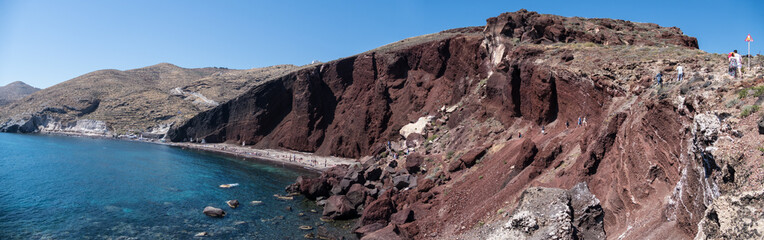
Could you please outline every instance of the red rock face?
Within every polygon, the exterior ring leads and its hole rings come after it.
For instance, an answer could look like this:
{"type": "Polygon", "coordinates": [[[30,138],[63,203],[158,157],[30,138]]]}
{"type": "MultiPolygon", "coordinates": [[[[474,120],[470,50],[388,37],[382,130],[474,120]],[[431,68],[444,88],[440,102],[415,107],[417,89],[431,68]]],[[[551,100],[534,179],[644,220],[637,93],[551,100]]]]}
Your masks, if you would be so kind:
{"type": "MultiPolygon", "coordinates": [[[[687,155],[689,117],[680,114],[668,100],[646,98],[613,83],[614,76],[584,72],[569,67],[568,62],[574,59],[574,53],[547,49],[543,44],[556,42],[571,43],[591,42],[606,45],[672,45],[697,49],[697,40],[683,35],[678,29],[617,20],[567,18],[521,11],[490,18],[482,35],[473,33],[474,29],[455,35],[397,48],[370,52],[316,66],[307,67],[256,87],[244,95],[201,114],[167,133],[174,142],[196,137],[211,142],[245,143],[261,148],[282,148],[348,157],[377,154],[387,140],[398,140],[400,128],[422,116],[434,115],[440,107],[460,103],[460,108],[451,114],[444,126],[458,136],[467,121],[494,118],[506,128],[517,125],[526,126],[523,138],[486,142],[488,133],[450,145],[454,150],[467,152],[479,146],[483,147],[444,165],[436,181],[419,174],[417,191],[388,192],[377,198],[367,195],[360,225],[363,234],[379,231],[418,238],[440,234],[458,234],[484,220],[497,219],[496,210],[515,202],[524,189],[534,186],[568,189],[584,181],[603,206],[605,232],[612,237],[624,234],[630,238],[690,238],[708,200],[701,166],[687,155]],[[391,216],[405,208],[412,211],[416,219],[401,225],[388,225],[391,216]],[[576,126],[578,117],[586,117],[587,125],[576,126]],[[549,135],[535,133],[545,126],[549,135]],[[492,152],[484,148],[493,145],[492,152]]],[[[325,174],[319,179],[303,179],[300,191],[310,197],[325,196],[344,174],[325,174]]],[[[619,63],[601,63],[597,57],[590,57],[594,66],[604,65],[617,67],[619,63]]],[[[642,76],[633,84],[638,88],[650,85],[642,76]]],[[[378,168],[373,178],[366,174],[366,180],[376,181],[382,170],[378,168]]],[[[418,165],[423,161],[413,159],[402,167],[418,165]]],[[[390,179],[378,183],[389,190],[390,179]]]]}
{"type": "Polygon", "coordinates": [[[521,10],[516,12],[506,13],[488,19],[485,31],[488,39],[499,38],[514,38],[520,41],[536,43],[551,43],[555,42],[572,43],[576,42],[580,43],[587,42],[606,45],[645,45],[650,46],[673,45],[698,48],[697,39],[683,35],[677,27],[663,28],[655,24],[645,23],[636,23],[622,20],[604,19],[598,19],[568,18],[560,16],[542,14],[521,10]]]}
{"type": "Polygon", "coordinates": [[[444,105],[453,103],[466,93],[469,84],[485,74],[480,69],[480,45],[481,37],[470,35],[429,42],[397,51],[368,53],[301,70],[261,85],[244,95],[210,111],[201,114],[169,133],[174,142],[190,138],[203,138],[208,142],[243,142],[264,148],[282,148],[348,157],[358,157],[369,154],[375,147],[388,140],[398,138],[398,129],[426,112],[432,112],[444,105]]]}

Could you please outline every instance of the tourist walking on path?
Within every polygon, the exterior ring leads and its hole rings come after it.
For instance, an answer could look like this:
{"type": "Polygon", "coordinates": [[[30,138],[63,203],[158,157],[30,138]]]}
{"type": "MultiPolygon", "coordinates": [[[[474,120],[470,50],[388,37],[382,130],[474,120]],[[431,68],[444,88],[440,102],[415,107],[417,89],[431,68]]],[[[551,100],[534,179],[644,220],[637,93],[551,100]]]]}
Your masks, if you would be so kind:
{"type": "Polygon", "coordinates": [[[734,50],[734,57],[736,60],[737,64],[736,69],[737,67],[737,73],[738,77],[742,76],[742,64],[743,66],[742,56],[739,54],[738,54],[737,50],[734,50]]]}
{"type": "Polygon", "coordinates": [[[676,69],[677,71],[677,79],[680,83],[683,79],[684,74],[683,70],[683,67],[680,65],[678,65],[676,69]]]}
{"type": "Polygon", "coordinates": [[[738,65],[737,59],[735,57],[733,52],[731,52],[728,54],[728,58],[729,64],[728,73],[734,78],[735,78],[737,74],[736,70],[738,65]]]}
{"type": "Polygon", "coordinates": [[[660,70],[657,75],[655,77],[658,84],[662,87],[662,73],[660,70]]]}

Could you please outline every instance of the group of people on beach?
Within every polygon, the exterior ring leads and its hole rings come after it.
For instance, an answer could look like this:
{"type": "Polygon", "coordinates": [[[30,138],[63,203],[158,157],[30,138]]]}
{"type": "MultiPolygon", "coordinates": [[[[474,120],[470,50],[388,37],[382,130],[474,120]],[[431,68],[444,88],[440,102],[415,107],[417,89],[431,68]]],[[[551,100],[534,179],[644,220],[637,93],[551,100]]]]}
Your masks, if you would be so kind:
{"type": "MultiPolygon", "coordinates": [[[[251,149],[245,149],[234,147],[215,145],[203,145],[200,147],[210,148],[215,149],[219,151],[224,152],[242,155],[246,155],[258,157],[262,157],[280,159],[291,162],[308,165],[314,167],[320,167],[321,164],[319,160],[313,159],[306,159],[295,154],[272,154],[266,151],[265,154],[259,150],[251,149]]],[[[328,167],[328,160],[324,159],[323,167],[328,167]]],[[[245,146],[244,144],[241,145],[245,146]]]]}
{"type": "MultiPolygon", "coordinates": [[[[304,163],[309,165],[315,167],[319,166],[319,161],[315,159],[304,159],[294,154],[290,154],[292,155],[281,155],[282,158],[287,158],[289,162],[304,163]]],[[[325,158],[323,166],[327,168],[327,161],[325,158]]]]}

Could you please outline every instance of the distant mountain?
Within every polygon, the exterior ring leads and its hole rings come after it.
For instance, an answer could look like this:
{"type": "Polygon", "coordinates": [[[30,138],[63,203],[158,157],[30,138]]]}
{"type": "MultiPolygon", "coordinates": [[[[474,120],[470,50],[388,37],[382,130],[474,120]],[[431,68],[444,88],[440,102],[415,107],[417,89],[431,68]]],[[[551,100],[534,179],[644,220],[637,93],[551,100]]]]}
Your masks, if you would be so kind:
{"type": "Polygon", "coordinates": [[[244,70],[235,70],[223,68],[183,68],[167,63],[163,63],[152,66],[123,71],[113,69],[94,71],[34,93],[19,101],[0,107],[0,131],[34,132],[38,131],[105,134],[138,134],[146,132],[163,133],[164,129],[173,123],[182,121],[237,96],[255,85],[278,76],[297,67],[292,65],[282,65],[244,70]]]}
{"type": "Polygon", "coordinates": [[[24,97],[40,90],[40,89],[31,86],[25,83],[20,81],[16,81],[4,86],[0,87],[0,106],[8,105],[9,104],[24,97]]]}

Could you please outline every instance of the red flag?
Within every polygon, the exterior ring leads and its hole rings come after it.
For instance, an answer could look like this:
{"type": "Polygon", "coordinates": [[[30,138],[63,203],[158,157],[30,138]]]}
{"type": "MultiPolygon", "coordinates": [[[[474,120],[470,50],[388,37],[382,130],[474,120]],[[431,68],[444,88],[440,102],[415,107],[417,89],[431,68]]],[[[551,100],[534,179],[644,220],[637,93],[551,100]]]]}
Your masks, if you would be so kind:
{"type": "Polygon", "coordinates": [[[751,42],[754,40],[752,39],[750,34],[748,34],[747,38],[744,40],[747,42],[751,42]]]}

